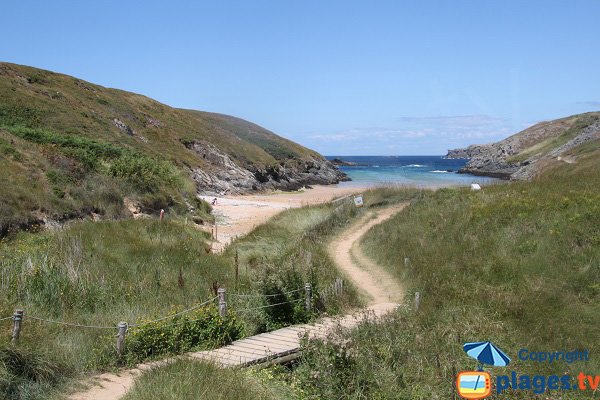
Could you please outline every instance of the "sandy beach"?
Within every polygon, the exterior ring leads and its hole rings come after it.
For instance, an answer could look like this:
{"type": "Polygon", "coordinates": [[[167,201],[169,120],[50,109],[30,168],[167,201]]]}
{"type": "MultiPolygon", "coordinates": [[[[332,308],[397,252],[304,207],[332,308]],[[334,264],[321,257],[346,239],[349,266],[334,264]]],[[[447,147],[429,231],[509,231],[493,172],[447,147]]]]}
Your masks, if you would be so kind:
{"type": "MultiPolygon", "coordinates": [[[[217,201],[212,211],[216,218],[216,226],[208,226],[204,228],[208,231],[216,231],[216,241],[212,251],[219,252],[233,240],[248,233],[256,226],[264,223],[277,214],[288,209],[325,203],[344,196],[360,193],[365,188],[317,185],[311,188],[295,192],[276,192],[264,194],[216,197],[217,201]]],[[[202,196],[200,197],[211,204],[215,196],[202,196]]]]}

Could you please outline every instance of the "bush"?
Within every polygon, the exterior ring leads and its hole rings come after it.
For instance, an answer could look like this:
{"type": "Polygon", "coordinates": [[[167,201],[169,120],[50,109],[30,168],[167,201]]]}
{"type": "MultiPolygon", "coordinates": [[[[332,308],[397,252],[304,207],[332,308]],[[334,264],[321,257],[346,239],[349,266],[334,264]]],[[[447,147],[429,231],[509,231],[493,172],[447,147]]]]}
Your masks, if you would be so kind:
{"type": "Polygon", "coordinates": [[[109,168],[109,174],[122,179],[133,185],[136,190],[142,192],[157,193],[161,187],[177,187],[181,185],[176,172],[170,163],[156,160],[144,156],[129,154],[118,158],[109,168]]]}
{"type": "Polygon", "coordinates": [[[243,332],[242,326],[238,321],[234,313],[229,313],[224,319],[220,316],[218,310],[214,307],[205,307],[189,313],[162,321],[133,327],[129,331],[125,360],[129,363],[136,363],[152,357],[169,354],[179,354],[187,351],[208,349],[222,346],[240,338],[243,332]]]}

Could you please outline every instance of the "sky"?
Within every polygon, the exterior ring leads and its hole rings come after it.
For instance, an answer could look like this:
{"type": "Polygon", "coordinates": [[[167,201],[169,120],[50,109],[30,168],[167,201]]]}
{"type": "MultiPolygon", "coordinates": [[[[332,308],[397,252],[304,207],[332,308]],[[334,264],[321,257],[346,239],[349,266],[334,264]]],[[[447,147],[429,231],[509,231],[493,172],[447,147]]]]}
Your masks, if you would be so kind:
{"type": "Polygon", "coordinates": [[[0,61],[29,65],[71,75],[105,86],[141,93],[171,106],[217,112],[241,117],[327,155],[414,155],[445,154],[447,149],[499,140],[537,122],[600,109],[600,0],[493,1],[350,1],[275,0],[229,1],[33,1],[23,0],[4,2],[0,18],[0,61]]]}

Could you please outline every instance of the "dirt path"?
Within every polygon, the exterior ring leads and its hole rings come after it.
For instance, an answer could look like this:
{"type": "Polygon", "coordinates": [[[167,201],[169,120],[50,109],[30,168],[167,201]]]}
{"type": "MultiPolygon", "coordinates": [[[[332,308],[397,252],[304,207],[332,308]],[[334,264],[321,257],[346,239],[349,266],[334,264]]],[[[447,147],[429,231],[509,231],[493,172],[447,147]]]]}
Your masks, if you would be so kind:
{"type": "MultiPolygon", "coordinates": [[[[390,218],[404,208],[407,204],[402,204],[375,211],[370,211],[343,233],[332,241],[328,249],[338,265],[370,299],[368,310],[372,310],[376,315],[381,315],[395,308],[402,299],[404,290],[398,281],[380,266],[365,256],[360,249],[359,242],[362,236],[374,226],[390,218]]],[[[115,374],[107,373],[91,378],[87,383],[89,389],[68,396],[68,400],[114,400],[122,398],[133,386],[136,378],[146,370],[171,362],[168,360],[141,364],[135,368],[115,374]]]]}
{"type": "Polygon", "coordinates": [[[396,304],[400,303],[405,292],[397,279],[390,274],[383,268],[364,255],[359,246],[360,239],[373,227],[392,217],[403,209],[408,204],[400,204],[376,211],[371,211],[331,242],[328,249],[340,269],[344,271],[366,295],[370,298],[369,305],[378,304],[396,304]]]}

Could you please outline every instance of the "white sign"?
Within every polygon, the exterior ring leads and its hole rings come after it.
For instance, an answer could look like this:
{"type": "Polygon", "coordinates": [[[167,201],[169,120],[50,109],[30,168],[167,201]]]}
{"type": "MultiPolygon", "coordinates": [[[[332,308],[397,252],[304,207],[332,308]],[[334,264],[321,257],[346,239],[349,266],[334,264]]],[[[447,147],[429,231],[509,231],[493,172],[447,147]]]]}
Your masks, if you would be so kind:
{"type": "Polygon", "coordinates": [[[359,195],[354,197],[354,202],[357,208],[358,207],[362,207],[363,205],[363,199],[362,195],[359,195]]]}

